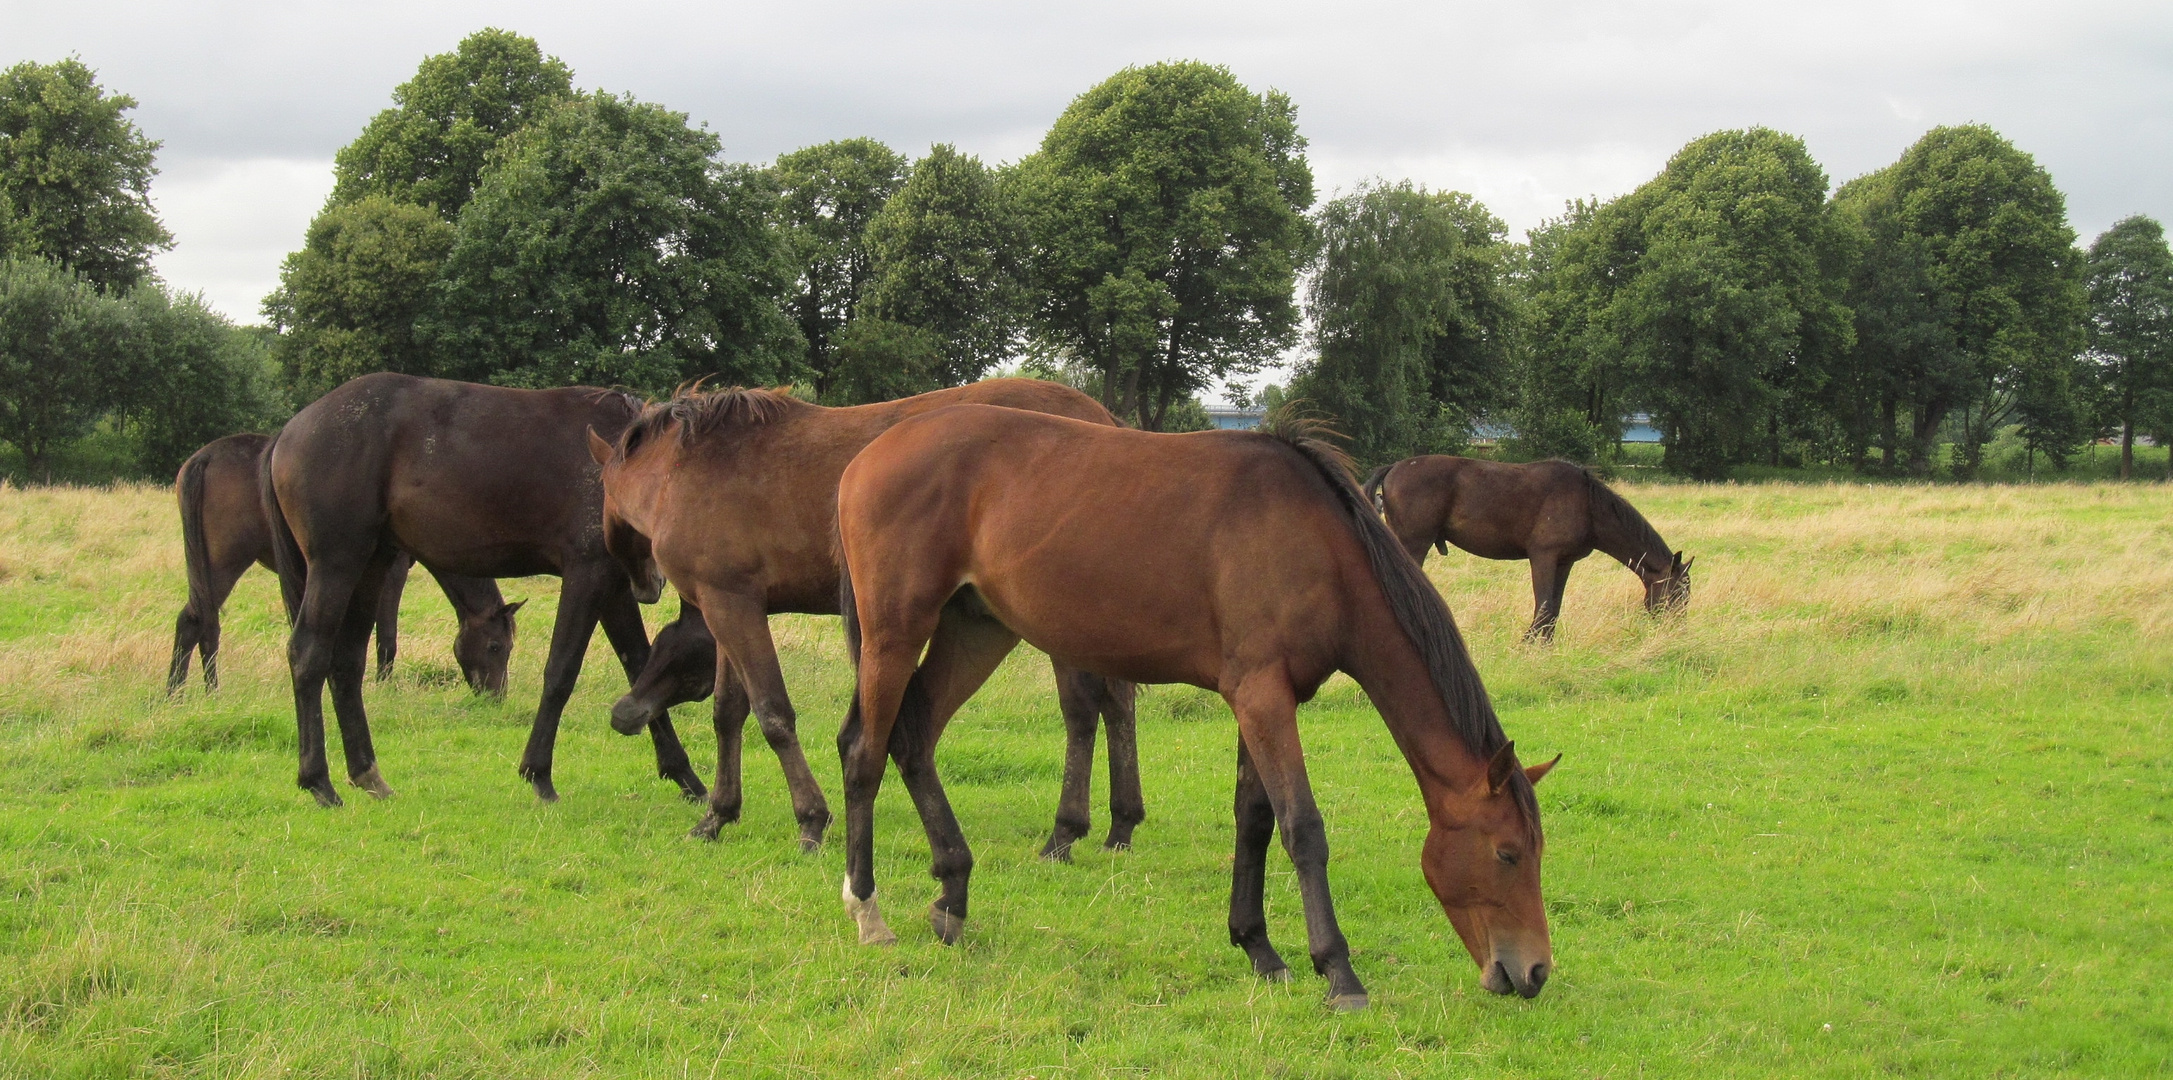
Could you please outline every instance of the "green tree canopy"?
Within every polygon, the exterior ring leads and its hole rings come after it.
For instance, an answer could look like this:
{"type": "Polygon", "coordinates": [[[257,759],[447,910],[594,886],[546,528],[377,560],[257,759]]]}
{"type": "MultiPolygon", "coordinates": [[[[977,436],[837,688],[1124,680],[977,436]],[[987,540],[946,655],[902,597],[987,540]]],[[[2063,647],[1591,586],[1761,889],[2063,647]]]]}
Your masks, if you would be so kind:
{"type": "Polygon", "coordinates": [[[119,364],[128,356],[125,324],[89,279],[43,258],[0,258],[0,436],[24,455],[26,472],[35,479],[49,479],[52,452],[84,434],[115,402],[119,364]]]}
{"type": "Polygon", "coordinates": [[[1044,344],[1099,372],[1103,399],[1114,411],[1156,429],[1171,405],[1232,374],[1254,371],[1291,343],[1298,323],[1293,284],[1311,243],[1305,214],[1315,196],[1291,102],[1282,93],[1253,94],[1222,67],[1181,61],[1126,69],[1075,99],[1019,169],[1019,195],[1031,238],[1030,277],[1035,293],[1033,324],[1044,344]]]}
{"type": "Polygon", "coordinates": [[[1503,403],[1508,347],[1517,313],[1508,282],[1509,252],[1504,224],[1467,194],[1427,191],[1406,181],[1393,185],[1375,182],[1323,206],[1316,219],[1322,258],[1307,290],[1316,356],[1305,366],[1290,391],[1335,418],[1361,462],[1385,462],[1414,454],[1458,449],[1468,440],[1474,421],[1503,403]]]}
{"type": "Polygon", "coordinates": [[[906,180],[907,160],[875,139],[855,138],[811,146],[779,157],[772,171],[779,191],[778,211],[797,276],[785,301],[805,343],[804,362],[818,396],[830,398],[838,362],[833,339],[851,318],[874,272],[874,259],[865,238],[869,225],[906,180]]]}
{"type": "Polygon", "coordinates": [[[788,272],[767,213],[774,197],[757,171],[722,164],[717,138],[660,106],[600,93],[567,98],[503,144],[460,217],[423,329],[448,377],[526,386],[621,384],[657,393],[704,374],[750,385],[793,376],[793,335],[776,302],[788,272]]]}
{"type": "Polygon", "coordinates": [[[1928,474],[1940,432],[1954,420],[1960,471],[1973,472],[1994,432],[2019,418],[2032,445],[2054,452],[2075,438],[2072,375],[2082,343],[2086,298],[2063,197],[2033,158],[1982,125],[1931,130],[1889,168],[1844,186],[1835,203],[1856,224],[1870,268],[1854,275],[1848,303],[1858,312],[1860,367],[1883,370],[1890,415],[1907,420],[1911,470],[1928,474]]]}
{"type": "Polygon", "coordinates": [[[2173,258],[2160,223],[2146,216],[2137,215],[2122,219],[2095,240],[2086,256],[2087,290],[2090,307],[2090,357],[2095,361],[2104,417],[2122,432],[2121,479],[2132,475],[2134,439],[2138,430],[2163,431],[2173,424],[2173,258]]]}
{"type": "Polygon", "coordinates": [[[1765,128],[1715,133],[1694,141],[1674,156],[1660,176],[1601,212],[1622,217],[1637,252],[1628,279],[1615,290],[1603,317],[1620,342],[1622,373],[1632,404],[1647,407],[1665,436],[1667,468],[1696,476],[1720,477],[1728,466],[1778,451],[1786,396],[1817,376],[1826,356],[1848,346],[1852,331],[1839,298],[1846,240],[1826,205],[1827,179],[1800,140],[1765,128]]]}
{"type": "Polygon", "coordinates": [[[309,226],[303,249],[284,261],[280,288],[265,300],[265,316],[282,331],[275,349],[283,378],[299,400],[311,400],[349,379],[381,369],[425,376],[441,373],[433,352],[420,341],[415,329],[431,298],[431,288],[453,244],[454,227],[428,208],[373,194],[350,203],[329,205],[309,226]]]}
{"type": "Polygon", "coordinates": [[[1627,406],[1620,368],[1621,348],[1605,317],[1619,285],[1628,279],[1641,249],[1628,215],[1603,211],[1607,204],[1578,200],[1528,234],[1528,242],[1512,261],[1512,278],[1522,299],[1523,330],[1512,352],[1511,445],[1518,455],[1531,458],[1558,456],[1586,462],[1598,460],[1619,442],[1627,406]]]}
{"type": "Polygon", "coordinates": [[[137,104],[129,95],[104,93],[91,69],[71,58],[47,65],[23,62],[0,72],[0,258],[10,254],[44,257],[76,272],[101,290],[127,289],[149,276],[152,253],[171,247],[172,239],[153,212],[148,194],[158,142],[148,139],[124,114],[137,104]]]}
{"type": "MultiPolygon", "coordinates": [[[[868,225],[865,241],[873,272],[857,308],[857,318],[883,321],[926,332],[923,370],[914,385],[922,390],[973,382],[1014,355],[1020,334],[1023,297],[1018,256],[1025,240],[997,175],[974,157],[961,154],[949,145],[937,145],[914,166],[910,177],[868,225]]],[[[885,330],[889,339],[912,337],[885,330]]]]}
{"type": "Polygon", "coordinates": [[[356,201],[373,194],[434,208],[450,221],[470,199],[492,148],[573,90],[571,70],[557,58],[544,56],[534,39],[489,27],[462,40],[454,52],[426,57],[413,78],[394,89],[395,107],[380,112],[356,139],[336,155],[333,204],[356,201]]]}
{"type": "Polygon", "coordinates": [[[135,443],[138,466],[154,477],[170,476],[191,453],[211,440],[240,431],[264,429],[284,414],[269,386],[267,337],[256,329],[239,327],[206,305],[199,294],[172,295],[157,287],[139,287],[117,301],[126,326],[127,381],[114,387],[113,404],[135,443]]]}

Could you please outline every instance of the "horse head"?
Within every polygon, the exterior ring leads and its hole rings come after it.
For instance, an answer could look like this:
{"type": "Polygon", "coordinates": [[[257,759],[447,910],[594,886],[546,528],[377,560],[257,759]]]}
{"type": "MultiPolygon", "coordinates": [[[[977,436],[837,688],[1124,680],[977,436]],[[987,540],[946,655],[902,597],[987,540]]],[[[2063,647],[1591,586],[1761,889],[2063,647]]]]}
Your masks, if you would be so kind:
{"type": "Polygon", "coordinates": [[[654,604],[661,598],[664,577],[654,558],[649,538],[630,522],[626,514],[627,504],[638,487],[645,488],[650,485],[637,484],[641,470],[630,461],[637,448],[631,441],[622,449],[601,438],[592,427],[587,432],[592,457],[601,468],[604,494],[602,517],[603,538],[607,551],[627,574],[636,600],[643,604],[654,604]]]}
{"type": "Polygon", "coordinates": [[[613,705],[610,721],[615,731],[627,735],[637,734],[654,721],[667,715],[671,706],[703,700],[713,694],[716,677],[716,641],[709,631],[700,612],[683,598],[680,617],[662,628],[652,643],[648,661],[626,694],[613,705]]]}
{"type": "Polygon", "coordinates": [[[509,604],[501,603],[491,610],[460,615],[460,627],[454,646],[455,659],[474,693],[503,697],[506,692],[508,668],[515,638],[515,613],[525,604],[524,600],[509,604]]]}
{"type": "Polygon", "coordinates": [[[1690,569],[1695,560],[1694,556],[1686,559],[1680,550],[1666,556],[1666,567],[1660,567],[1661,559],[1640,555],[1630,567],[1640,578],[1645,588],[1645,610],[1655,615],[1684,610],[1689,602],[1691,587],[1690,569]]]}
{"type": "Polygon", "coordinates": [[[1425,878],[1468,951],[1483,971],[1482,985],[1491,992],[1536,997],[1552,968],[1551,942],[1541,893],[1540,866],[1543,845],[1529,791],[1561,758],[1531,767],[1519,767],[1512,743],[1506,743],[1492,756],[1483,779],[1466,789],[1438,792],[1427,800],[1431,821],[1421,860],[1425,878]]]}

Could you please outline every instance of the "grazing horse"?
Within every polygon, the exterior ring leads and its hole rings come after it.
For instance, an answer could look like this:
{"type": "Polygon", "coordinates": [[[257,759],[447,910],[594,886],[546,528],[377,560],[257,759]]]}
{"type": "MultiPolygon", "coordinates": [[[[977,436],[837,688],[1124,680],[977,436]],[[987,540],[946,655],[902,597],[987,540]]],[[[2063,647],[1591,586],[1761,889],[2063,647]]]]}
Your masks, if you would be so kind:
{"type": "MultiPolygon", "coordinates": [[[[815,847],[831,817],[806,761],[765,617],[777,612],[838,613],[839,579],[834,550],[836,488],[846,465],[869,441],[902,419],[951,404],[976,402],[1071,416],[1110,426],[1115,419],[1092,398],[1061,385],[1029,379],[997,379],[886,403],[827,409],[769,391],[736,389],[683,395],[645,410],[615,445],[592,435],[592,455],[603,468],[606,542],[635,579],[661,590],[660,573],[682,596],[681,618],[659,632],[649,663],[613,711],[614,728],[629,734],[654,721],[671,705],[715,694],[717,772],[709,809],[693,834],[712,839],[741,813],[741,734],[750,705],[785,771],[804,847],[815,847]]],[[[1124,849],[1144,813],[1138,782],[1132,684],[1087,674],[1058,662],[1054,668],[1068,739],[1062,798],[1043,857],[1062,860],[1089,828],[1089,790],[1097,716],[1108,726],[1112,821],[1105,848],[1124,849]]]]}
{"type": "Polygon", "coordinates": [[[1598,549],[1626,565],[1644,583],[1646,609],[1655,614],[1687,606],[1692,560],[1673,550],[1637,510],[1584,467],[1558,459],[1519,465],[1444,455],[1411,457],[1376,470],[1366,481],[1365,492],[1412,559],[1423,563],[1429,545],[1446,554],[1450,544],[1474,555],[1493,560],[1529,559],[1536,608],[1525,639],[1551,641],[1572,565],[1598,549]]]}
{"type": "MultiPolygon", "coordinates": [[[[563,582],[539,706],[519,769],[541,799],[556,801],[551,775],[556,730],[599,619],[630,681],[647,661],[648,643],[632,584],[604,547],[600,521],[603,489],[584,447],[584,431],[622,429],[639,406],[629,395],[590,388],[520,390],[378,372],[349,381],[298,412],[275,438],[260,473],[282,586],[294,623],[289,649],[300,741],[299,783],[327,807],[341,803],[328,777],[321,690],[329,677],[350,780],[379,798],[391,795],[377,767],[360,691],[368,629],[384,578],[401,551],[437,572],[489,578],[554,574],[563,582]]],[[[706,794],[666,716],[650,725],[660,776],[676,781],[691,800],[706,794]]]]}
{"type": "Polygon", "coordinates": [[[1554,763],[1521,768],[1444,602],[1363,500],[1344,457],[1303,422],[1279,416],[1258,432],[1147,433],[970,404],[910,418],[879,437],[848,466],[839,487],[838,517],[848,635],[858,666],[857,698],[839,739],[847,803],[845,905],[864,945],[895,941],[875,905],[873,810],[887,755],[896,762],[928,835],[941,894],[929,911],[938,938],[953,943],[964,927],[972,857],[935,771],[934,748],[948,720],[1022,638],[1055,657],[1110,678],[1187,683],[1219,692],[1235,712],[1239,737],[1230,935],[1262,977],[1287,977],[1287,966],[1269,942],[1262,904],[1266,845],[1278,828],[1297,871],[1314,970],[1326,977],[1331,1007],[1360,1008],[1367,1002],[1333,911],[1324,825],[1309,786],[1295,712],[1334,671],[1348,672],[1372,701],[1415,775],[1429,824],[1420,861],[1426,879],[1492,992],[1537,995],[1553,963],[1539,877],[1543,840],[1533,785],[1554,763]]]}
{"type": "MultiPolygon", "coordinates": [[[[200,651],[206,688],[217,689],[221,609],[241,575],[254,563],[276,572],[271,537],[262,506],[257,465],[270,436],[239,433],[218,439],[195,452],[178,471],[176,485],[182,523],[189,599],[177,618],[167,689],[173,695],[185,682],[192,651],[200,651]]],[[[502,696],[515,633],[514,615],[522,603],[506,604],[494,580],[435,573],[459,619],[453,654],[473,691],[502,696]]],[[[412,559],[402,553],[388,571],[375,619],[379,681],[388,678],[396,654],[398,606],[412,559]]]]}

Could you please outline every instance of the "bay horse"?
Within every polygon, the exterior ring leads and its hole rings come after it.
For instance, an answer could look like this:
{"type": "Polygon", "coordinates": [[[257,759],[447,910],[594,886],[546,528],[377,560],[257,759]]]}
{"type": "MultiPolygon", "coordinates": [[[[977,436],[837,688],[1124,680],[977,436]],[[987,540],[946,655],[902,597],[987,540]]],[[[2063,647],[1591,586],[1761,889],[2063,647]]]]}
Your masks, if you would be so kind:
{"type": "Polygon", "coordinates": [[[1645,589],[1645,607],[1651,614],[1681,610],[1689,603],[1691,560],[1672,550],[1643,515],[1584,466],[1558,459],[1518,464],[1443,455],[1411,457],[1374,471],[1363,490],[1407,552],[1421,564],[1430,545],[1445,553],[1451,544],[1471,554],[1491,560],[1529,560],[1536,609],[1525,639],[1551,641],[1573,564],[1597,550],[1614,557],[1638,576],[1645,589]]]}
{"type": "MultiPolygon", "coordinates": [[[[340,805],[326,762],[321,690],[329,679],[351,782],[381,798],[391,794],[378,769],[360,691],[367,636],[384,580],[399,553],[406,552],[435,572],[487,578],[553,574],[563,581],[538,710],[518,769],[541,799],[556,801],[551,775],[557,727],[599,620],[630,681],[647,661],[648,643],[632,583],[605,549],[599,525],[603,490],[583,445],[585,430],[621,430],[640,405],[632,396],[593,388],[513,389],[380,372],[351,380],[299,411],[275,437],[259,472],[284,597],[294,618],[289,648],[299,734],[299,784],[326,807],[340,805]]],[[[660,775],[677,783],[690,800],[706,794],[666,716],[649,725],[660,775]]]]}
{"type": "MultiPolygon", "coordinates": [[[[633,578],[656,592],[668,578],[683,599],[680,618],[659,632],[648,664],[613,710],[614,729],[630,734],[655,721],[670,705],[714,694],[713,719],[718,742],[717,772],[707,813],[692,834],[712,839],[741,813],[741,740],[750,706],[785,772],[804,849],[817,847],[831,815],[807,764],[766,617],[775,612],[838,614],[839,580],[834,543],[837,480],[855,454],[897,421],[948,405],[975,402],[1070,416],[1107,426],[1117,422],[1097,401],[1068,387],[1032,379],[995,379],[884,403],[828,409],[772,391],[738,389],[683,394],[644,410],[615,444],[592,434],[590,451],[603,470],[605,541],[633,578]]],[[[1062,797],[1043,857],[1068,861],[1072,844],[1089,831],[1089,792],[1097,717],[1108,727],[1112,821],[1105,848],[1125,849],[1144,814],[1138,779],[1133,685],[1084,673],[1059,661],[1053,666],[1068,738],[1062,797]]]]}
{"type": "Polygon", "coordinates": [[[1351,674],[1379,712],[1416,778],[1429,824],[1420,859],[1425,878],[1492,992],[1537,995],[1553,964],[1539,874],[1544,840],[1533,786],[1555,763],[1521,768],[1443,600],[1366,504],[1344,456],[1307,423],[1281,414],[1257,432],[1148,433],[987,406],[959,405],[903,421],[873,441],[848,467],[839,486],[838,517],[848,639],[857,660],[857,697],[838,741],[845,774],[847,840],[843,899],[865,945],[896,941],[877,910],[873,860],[874,803],[888,757],[895,761],[927,832],[941,894],[929,910],[934,933],[948,944],[963,932],[972,857],[936,773],[934,749],[948,720],[1022,638],[1054,657],[1114,679],[1186,683],[1219,692],[1237,716],[1236,840],[1228,931],[1262,977],[1287,977],[1287,966],[1270,943],[1262,906],[1266,846],[1277,829],[1297,871],[1314,970],[1326,977],[1331,1008],[1363,1008],[1367,1000],[1332,908],[1325,826],[1310,789],[1295,713],[1336,670],[1351,674]]]}
{"type": "MultiPolygon", "coordinates": [[[[218,687],[217,659],[221,641],[220,612],[240,577],[254,563],[276,572],[270,532],[261,503],[258,464],[270,436],[246,433],[220,437],[192,454],[177,472],[176,489],[183,531],[188,600],[177,618],[167,689],[172,696],[186,680],[192,652],[200,653],[206,689],[218,687]]],[[[515,633],[515,614],[525,601],[506,605],[494,580],[434,573],[459,619],[453,653],[466,681],[475,693],[503,696],[515,633]]],[[[402,553],[388,571],[375,619],[378,681],[387,680],[397,653],[398,608],[412,559],[402,553]]]]}

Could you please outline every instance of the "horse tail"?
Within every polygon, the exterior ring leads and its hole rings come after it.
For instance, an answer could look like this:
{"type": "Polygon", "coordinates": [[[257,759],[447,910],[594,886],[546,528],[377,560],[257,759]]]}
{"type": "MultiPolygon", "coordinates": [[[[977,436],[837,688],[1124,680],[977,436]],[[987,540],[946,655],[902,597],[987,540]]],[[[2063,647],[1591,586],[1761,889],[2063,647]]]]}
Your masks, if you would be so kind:
{"type": "MultiPolygon", "coordinates": [[[[1509,742],[1445,601],[1373,509],[1354,477],[1347,455],[1319,437],[1320,429],[1302,421],[1286,420],[1267,432],[1298,451],[1328,484],[1358,538],[1396,621],[1419,652],[1444,703],[1450,723],[1462,742],[1476,754],[1489,757],[1509,742]]],[[[1512,770],[1509,789],[1535,839],[1540,828],[1536,794],[1521,770],[1512,770]]]]}
{"type": "Polygon", "coordinates": [[[1375,513],[1386,515],[1385,501],[1381,490],[1389,473],[1402,462],[1398,461],[1375,468],[1365,479],[1361,486],[1367,502],[1374,508],[1375,513]]]}
{"type": "Polygon", "coordinates": [[[258,476],[260,497],[272,543],[274,565],[280,581],[283,604],[291,628],[297,618],[306,585],[306,561],[299,545],[284,515],[273,479],[272,458],[280,436],[276,434],[262,451],[258,460],[258,476]]]}
{"type": "MultiPolygon", "coordinates": [[[[184,542],[184,565],[189,597],[178,623],[187,624],[192,618],[199,628],[208,618],[216,618],[208,540],[204,527],[203,510],[209,455],[200,451],[184,462],[177,476],[176,489],[184,542]]],[[[185,681],[190,650],[178,646],[170,664],[168,692],[172,693],[185,681]]],[[[207,642],[198,637],[197,646],[208,671],[214,660],[207,642]]],[[[177,639],[183,639],[183,631],[177,630],[177,639]]]]}

